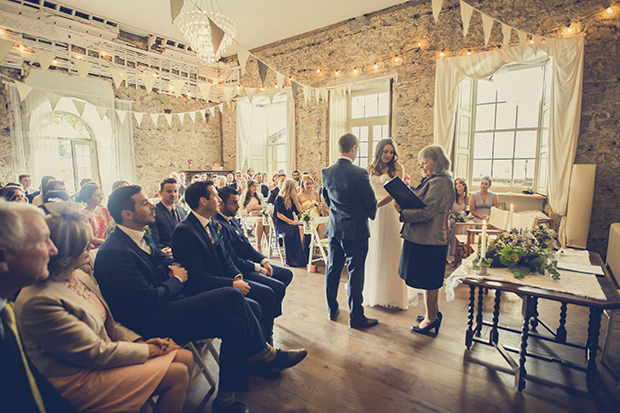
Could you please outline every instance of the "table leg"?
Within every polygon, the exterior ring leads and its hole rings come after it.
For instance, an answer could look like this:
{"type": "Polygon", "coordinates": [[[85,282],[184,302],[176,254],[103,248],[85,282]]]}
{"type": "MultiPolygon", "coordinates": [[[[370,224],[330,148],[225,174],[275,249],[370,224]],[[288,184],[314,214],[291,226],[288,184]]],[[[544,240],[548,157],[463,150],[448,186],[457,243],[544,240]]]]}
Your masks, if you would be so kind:
{"type": "Polygon", "coordinates": [[[499,316],[500,310],[501,294],[501,290],[495,290],[495,302],[493,316],[493,323],[489,338],[489,343],[493,343],[498,344],[498,337],[499,333],[498,332],[499,316]]]}
{"type": "Polygon", "coordinates": [[[564,302],[561,303],[559,326],[556,333],[556,340],[560,342],[566,342],[567,332],[566,327],[565,329],[567,314],[567,306],[568,304],[564,302]]]}
{"type": "Polygon", "coordinates": [[[533,298],[534,302],[533,304],[534,306],[533,310],[535,314],[532,317],[530,321],[531,329],[535,331],[539,323],[537,316],[539,315],[537,309],[538,302],[538,298],[534,297],[536,298],[533,298]]]}
{"type": "Polygon", "coordinates": [[[480,337],[483,324],[483,317],[482,313],[483,309],[484,293],[484,289],[483,287],[479,287],[478,296],[478,302],[476,320],[475,335],[476,337],[480,337]]]}
{"type": "Polygon", "coordinates": [[[602,309],[590,307],[588,331],[588,337],[586,345],[586,358],[587,362],[586,373],[586,380],[588,385],[592,385],[594,382],[596,374],[596,360],[601,322],[602,309]]]}
{"type": "Polygon", "coordinates": [[[473,331],[474,308],[475,304],[475,286],[470,285],[469,303],[468,312],[468,328],[466,332],[466,341],[465,343],[467,348],[470,349],[472,345],[474,332],[473,331]]]}
{"type": "Polygon", "coordinates": [[[522,296],[523,301],[522,308],[523,320],[521,334],[521,341],[519,355],[519,365],[515,375],[515,385],[520,392],[525,388],[525,380],[527,373],[525,368],[527,343],[529,332],[530,319],[537,313],[536,306],[536,298],[529,296],[522,296]]]}

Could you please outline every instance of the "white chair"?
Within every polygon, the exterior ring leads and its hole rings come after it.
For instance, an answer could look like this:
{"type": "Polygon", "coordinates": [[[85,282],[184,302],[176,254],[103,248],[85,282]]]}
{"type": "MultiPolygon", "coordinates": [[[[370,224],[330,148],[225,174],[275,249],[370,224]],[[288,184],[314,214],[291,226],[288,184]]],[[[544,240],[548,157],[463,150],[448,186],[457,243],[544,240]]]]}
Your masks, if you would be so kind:
{"type": "Polygon", "coordinates": [[[310,272],[311,266],[313,262],[322,259],[327,267],[327,257],[326,248],[328,251],[328,239],[326,238],[321,239],[317,229],[318,225],[328,223],[329,217],[312,218],[309,224],[310,228],[311,241],[310,244],[308,262],[307,271],[310,272]],[[321,256],[318,258],[314,259],[314,251],[316,247],[319,251],[321,256]]]}
{"type": "MultiPolygon", "coordinates": [[[[613,223],[610,227],[610,232],[609,236],[606,263],[609,270],[615,279],[617,285],[620,285],[620,223],[613,223]]],[[[618,314],[618,310],[613,310],[609,311],[605,310],[605,311],[609,317],[608,325],[602,352],[601,360],[604,364],[610,346],[614,331],[616,318],[618,314]]]]}
{"type": "Polygon", "coordinates": [[[268,258],[270,258],[272,254],[274,248],[277,252],[280,259],[281,265],[284,266],[284,260],[283,256],[279,242],[279,236],[275,227],[273,216],[269,214],[265,214],[265,218],[270,229],[269,233],[268,258]]]}

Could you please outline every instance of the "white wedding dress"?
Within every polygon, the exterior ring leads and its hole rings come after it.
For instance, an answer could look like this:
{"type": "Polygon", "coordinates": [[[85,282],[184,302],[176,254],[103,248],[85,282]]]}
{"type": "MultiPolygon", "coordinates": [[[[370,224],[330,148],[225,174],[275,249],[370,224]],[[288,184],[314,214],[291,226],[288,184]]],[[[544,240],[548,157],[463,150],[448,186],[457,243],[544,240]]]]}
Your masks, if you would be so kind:
{"type": "MultiPolygon", "coordinates": [[[[369,221],[370,229],[369,246],[365,269],[365,280],[363,292],[363,305],[378,306],[407,309],[411,297],[411,301],[417,301],[417,290],[407,287],[404,281],[399,277],[398,270],[400,262],[403,241],[399,234],[403,224],[399,221],[399,214],[394,207],[393,202],[378,208],[375,219],[369,221]]],[[[378,202],[388,194],[383,187],[384,183],[391,179],[387,173],[380,176],[370,175],[370,182],[378,202]]]]}

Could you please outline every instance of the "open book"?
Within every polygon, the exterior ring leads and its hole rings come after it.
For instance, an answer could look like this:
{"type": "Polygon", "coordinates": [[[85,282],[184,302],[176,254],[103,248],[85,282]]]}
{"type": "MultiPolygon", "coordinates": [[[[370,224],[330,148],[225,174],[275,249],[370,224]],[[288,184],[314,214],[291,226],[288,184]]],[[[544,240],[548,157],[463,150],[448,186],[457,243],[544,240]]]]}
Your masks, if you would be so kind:
{"type": "Polygon", "coordinates": [[[404,182],[397,176],[394,177],[383,185],[386,190],[399,205],[402,209],[418,209],[423,208],[426,206],[404,182]]]}

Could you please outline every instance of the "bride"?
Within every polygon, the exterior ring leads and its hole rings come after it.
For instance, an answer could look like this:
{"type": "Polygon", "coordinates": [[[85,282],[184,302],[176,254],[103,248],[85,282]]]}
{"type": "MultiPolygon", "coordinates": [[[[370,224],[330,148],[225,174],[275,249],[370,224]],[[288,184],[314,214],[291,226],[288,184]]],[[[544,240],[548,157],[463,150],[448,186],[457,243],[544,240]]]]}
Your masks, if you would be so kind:
{"type": "Polygon", "coordinates": [[[399,163],[395,145],[392,139],[386,138],[377,143],[374,162],[368,167],[371,184],[378,203],[376,218],[370,221],[370,235],[368,253],[365,269],[365,281],[363,293],[364,305],[391,307],[399,308],[404,310],[408,308],[408,295],[407,286],[398,274],[402,242],[400,235],[401,225],[398,212],[390,206],[392,198],[383,187],[384,183],[396,176],[403,180],[404,170],[403,166],[399,163]]]}

